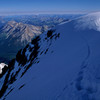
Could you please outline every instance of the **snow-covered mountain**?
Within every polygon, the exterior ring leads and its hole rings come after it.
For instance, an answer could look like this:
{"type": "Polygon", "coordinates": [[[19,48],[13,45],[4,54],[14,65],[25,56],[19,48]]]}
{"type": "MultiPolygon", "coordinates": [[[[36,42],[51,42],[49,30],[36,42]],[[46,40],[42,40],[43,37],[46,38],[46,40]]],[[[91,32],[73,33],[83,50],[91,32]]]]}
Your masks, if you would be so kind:
{"type": "Polygon", "coordinates": [[[3,74],[0,75],[1,79],[0,80],[0,98],[3,100],[100,100],[100,46],[100,34],[99,25],[100,13],[98,12],[99,13],[94,13],[86,15],[80,18],[61,24],[49,31],[44,33],[37,37],[22,50],[21,50],[17,53],[16,58],[11,61],[6,69],[3,74]]]}

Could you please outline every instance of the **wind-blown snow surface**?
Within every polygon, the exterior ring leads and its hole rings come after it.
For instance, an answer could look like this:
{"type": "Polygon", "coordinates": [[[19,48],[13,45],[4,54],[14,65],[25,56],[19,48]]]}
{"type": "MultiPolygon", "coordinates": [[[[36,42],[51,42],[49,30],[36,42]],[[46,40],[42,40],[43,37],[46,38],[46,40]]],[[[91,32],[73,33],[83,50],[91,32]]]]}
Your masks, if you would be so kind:
{"type": "Polygon", "coordinates": [[[78,19],[59,25],[50,31],[47,32],[39,36],[28,45],[23,50],[19,51],[17,55],[15,60],[12,61],[9,65],[9,69],[7,69],[6,73],[1,77],[0,84],[3,83],[3,84],[0,88],[1,89],[0,94],[1,99],[12,100],[100,100],[100,41],[99,22],[98,23],[100,17],[100,13],[93,13],[95,14],[90,14],[78,19]]]}
{"type": "Polygon", "coordinates": [[[99,31],[100,31],[100,12],[96,13],[92,13],[82,17],[79,19],[78,20],[76,26],[77,28],[82,30],[83,28],[83,30],[86,29],[93,29],[99,31]]]}

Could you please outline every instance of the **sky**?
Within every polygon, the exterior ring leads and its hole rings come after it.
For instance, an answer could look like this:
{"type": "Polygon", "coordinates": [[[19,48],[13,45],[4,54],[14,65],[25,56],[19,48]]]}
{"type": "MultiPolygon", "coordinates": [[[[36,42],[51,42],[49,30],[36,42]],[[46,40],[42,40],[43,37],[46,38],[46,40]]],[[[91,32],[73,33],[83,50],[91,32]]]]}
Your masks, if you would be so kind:
{"type": "Polygon", "coordinates": [[[33,13],[31,12],[38,13],[36,12],[41,13],[41,12],[44,13],[59,13],[74,12],[88,12],[99,11],[100,9],[100,0],[0,0],[0,13],[12,13],[10,12],[15,13],[33,13]]]}

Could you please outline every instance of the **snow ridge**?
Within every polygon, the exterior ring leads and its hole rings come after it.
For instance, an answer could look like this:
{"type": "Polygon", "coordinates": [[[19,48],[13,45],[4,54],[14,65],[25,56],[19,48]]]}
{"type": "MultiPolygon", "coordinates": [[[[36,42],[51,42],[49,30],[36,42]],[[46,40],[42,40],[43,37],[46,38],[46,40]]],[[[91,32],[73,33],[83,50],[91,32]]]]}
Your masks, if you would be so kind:
{"type": "Polygon", "coordinates": [[[100,100],[100,68],[100,13],[98,12],[99,13],[94,13],[86,15],[85,16],[78,19],[67,22],[59,25],[53,29],[48,31],[32,40],[32,42],[28,44],[25,48],[20,50],[17,54],[15,59],[14,59],[9,63],[8,68],[0,77],[1,86],[0,89],[0,99],[5,99],[9,100],[13,99],[18,100],[50,100],[100,100]]]}

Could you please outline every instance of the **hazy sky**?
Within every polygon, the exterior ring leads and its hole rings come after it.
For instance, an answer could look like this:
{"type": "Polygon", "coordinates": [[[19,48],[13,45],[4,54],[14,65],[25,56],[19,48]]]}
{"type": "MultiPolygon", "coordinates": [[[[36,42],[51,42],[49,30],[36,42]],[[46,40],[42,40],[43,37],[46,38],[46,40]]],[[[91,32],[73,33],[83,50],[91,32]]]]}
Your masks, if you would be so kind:
{"type": "Polygon", "coordinates": [[[59,12],[74,11],[99,11],[100,9],[100,0],[0,0],[0,12],[4,13],[7,12],[34,12],[32,11],[37,12],[37,11],[40,12],[38,11],[49,12],[59,12]]]}

